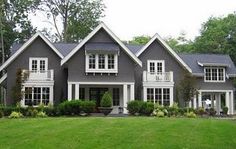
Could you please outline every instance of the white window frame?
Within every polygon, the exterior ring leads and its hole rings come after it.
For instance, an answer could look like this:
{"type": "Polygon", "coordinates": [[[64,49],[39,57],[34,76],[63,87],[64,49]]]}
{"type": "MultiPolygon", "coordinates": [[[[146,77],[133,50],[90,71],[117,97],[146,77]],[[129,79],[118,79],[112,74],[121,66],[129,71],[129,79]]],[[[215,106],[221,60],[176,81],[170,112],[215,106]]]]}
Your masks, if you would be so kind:
{"type": "Polygon", "coordinates": [[[154,72],[151,73],[159,73],[165,72],[165,61],[163,60],[147,60],[147,69],[150,74],[151,72],[150,71],[150,63],[154,63],[154,72]],[[156,71],[158,70],[158,63],[162,63],[162,71],[160,72],[156,71]]]}
{"type": "Polygon", "coordinates": [[[48,58],[44,58],[40,57],[41,58],[35,57],[30,57],[29,60],[29,70],[32,71],[32,62],[33,60],[37,61],[37,68],[36,72],[40,72],[40,61],[45,61],[45,70],[43,71],[47,71],[48,69],[48,58]]]}
{"type": "Polygon", "coordinates": [[[85,72],[88,73],[118,73],[118,54],[113,54],[114,56],[114,69],[108,69],[108,55],[112,55],[110,54],[103,54],[105,57],[105,67],[104,69],[100,69],[99,66],[99,55],[101,55],[101,53],[97,54],[99,53],[94,54],[96,53],[87,53],[86,51],[85,56],[86,57],[85,60],[86,69],[85,72]],[[93,54],[95,55],[95,69],[93,69],[89,68],[89,55],[90,55],[93,54]]]}
{"type": "Polygon", "coordinates": [[[225,68],[223,67],[204,67],[204,82],[225,82],[226,75],[225,70],[225,68]],[[217,69],[217,80],[212,80],[213,75],[212,74],[212,69],[217,69]],[[219,80],[219,69],[223,69],[223,80],[219,80]],[[206,77],[206,69],[210,69],[210,80],[207,80],[206,77]]]}

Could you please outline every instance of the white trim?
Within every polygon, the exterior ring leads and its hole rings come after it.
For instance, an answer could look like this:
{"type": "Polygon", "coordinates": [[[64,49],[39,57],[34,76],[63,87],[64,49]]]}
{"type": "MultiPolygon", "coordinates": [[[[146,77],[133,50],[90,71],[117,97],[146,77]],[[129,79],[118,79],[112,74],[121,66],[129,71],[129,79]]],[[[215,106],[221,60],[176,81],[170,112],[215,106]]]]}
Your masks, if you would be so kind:
{"type": "Polygon", "coordinates": [[[33,35],[30,39],[21,46],[20,49],[17,50],[4,64],[0,67],[0,71],[1,71],[5,68],[20,55],[30,44],[32,44],[35,39],[37,39],[37,37],[41,37],[41,40],[42,38],[44,42],[49,45],[50,48],[61,58],[63,58],[63,56],[54,46],[46,37],[39,32],[37,32],[37,33],[33,35]]]}
{"type": "Polygon", "coordinates": [[[229,64],[217,63],[203,63],[198,61],[197,63],[199,63],[197,64],[203,67],[204,66],[217,66],[226,67],[230,67],[230,65],[229,64]]]}
{"type": "Polygon", "coordinates": [[[2,84],[2,83],[7,77],[7,73],[3,75],[0,79],[0,84],[2,84]]]}
{"type": "Polygon", "coordinates": [[[129,85],[133,85],[136,83],[132,82],[72,82],[68,81],[68,84],[73,84],[88,85],[125,85],[123,84],[129,85]]]}
{"type": "Polygon", "coordinates": [[[152,43],[156,40],[160,41],[161,44],[175,57],[179,63],[183,65],[185,69],[186,68],[191,74],[192,72],[192,71],[190,67],[176,54],[172,48],[167,45],[169,44],[165,44],[167,43],[157,34],[155,34],[153,38],[142,48],[136,53],[136,56],[139,57],[152,43]]]}
{"type": "Polygon", "coordinates": [[[173,87],[174,86],[174,82],[143,82],[143,87],[173,87]]]}
{"type": "Polygon", "coordinates": [[[129,50],[111,30],[102,22],[99,26],[98,26],[87,36],[71,51],[68,55],[61,60],[61,65],[65,64],[78,50],[80,50],[83,45],[89,40],[102,28],[119,44],[124,50],[135,62],[141,66],[142,66],[142,62],[129,50]]]}
{"type": "Polygon", "coordinates": [[[54,81],[24,81],[26,82],[22,83],[22,85],[27,86],[53,86],[54,85],[54,81]]]}

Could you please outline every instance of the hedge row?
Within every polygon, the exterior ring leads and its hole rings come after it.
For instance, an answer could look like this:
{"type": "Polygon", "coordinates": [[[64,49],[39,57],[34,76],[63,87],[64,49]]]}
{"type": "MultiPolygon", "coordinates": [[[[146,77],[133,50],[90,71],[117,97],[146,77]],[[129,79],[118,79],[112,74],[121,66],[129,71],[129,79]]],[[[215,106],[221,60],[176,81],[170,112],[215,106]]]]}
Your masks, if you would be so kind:
{"type": "Polygon", "coordinates": [[[131,115],[137,115],[135,114],[142,115],[149,115],[153,113],[154,109],[154,104],[150,102],[147,102],[135,100],[135,101],[128,102],[127,107],[127,109],[131,115]]]}

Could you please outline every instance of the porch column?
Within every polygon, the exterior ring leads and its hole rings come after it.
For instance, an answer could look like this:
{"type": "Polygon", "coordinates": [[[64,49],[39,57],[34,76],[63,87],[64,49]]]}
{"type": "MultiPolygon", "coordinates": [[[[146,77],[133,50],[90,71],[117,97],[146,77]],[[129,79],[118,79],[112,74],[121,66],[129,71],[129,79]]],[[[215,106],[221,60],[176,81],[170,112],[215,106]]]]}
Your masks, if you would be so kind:
{"type": "Polygon", "coordinates": [[[202,93],[203,92],[199,91],[198,98],[198,107],[202,107],[202,93]]]}
{"type": "Polygon", "coordinates": [[[131,84],[130,87],[130,101],[134,100],[135,98],[134,84],[131,84]]]}
{"type": "Polygon", "coordinates": [[[188,107],[191,108],[192,108],[192,101],[190,99],[188,107]]]}
{"type": "Polygon", "coordinates": [[[235,92],[231,91],[231,114],[234,114],[234,93],[235,92]]]}
{"type": "Polygon", "coordinates": [[[194,95],[193,100],[193,108],[196,109],[197,107],[196,99],[196,95],[194,95]]]}
{"type": "Polygon", "coordinates": [[[147,88],[145,87],[143,87],[143,101],[146,102],[147,100],[147,88]]]}
{"type": "Polygon", "coordinates": [[[54,94],[53,86],[50,86],[49,91],[50,95],[49,93],[49,103],[53,105],[53,101],[54,97],[53,98],[54,94]]]}
{"type": "Polygon", "coordinates": [[[123,87],[123,105],[124,111],[122,112],[126,114],[127,112],[128,114],[127,109],[127,100],[128,102],[127,97],[127,91],[128,87],[127,89],[127,84],[124,84],[123,87]]]}
{"type": "Polygon", "coordinates": [[[219,97],[220,93],[216,93],[218,94],[215,94],[216,106],[217,115],[220,115],[220,98],[219,97]]]}
{"type": "Polygon", "coordinates": [[[75,84],[75,99],[78,100],[79,100],[79,83],[75,84]]]}
{"type": "Polygon", "coordinates": [[[68,96],[68,99],[69,101],[72,100],[72,84],[70,83],[68,83],[68,94],[67,92],[68,96]]]}
{"type": "Polygon", "coordinates": [[[170,106],[172,106],[174,102],[173,99],[173,87],[170,87],[170,106]]]}
{"type": "Polygon", "coordinates": [[[228,106],[229,111],[228,109],[228,114],[230,114],[230,103],[229,92],[227,90],[225,98],[226,106],[227,108],[228,106]]]}

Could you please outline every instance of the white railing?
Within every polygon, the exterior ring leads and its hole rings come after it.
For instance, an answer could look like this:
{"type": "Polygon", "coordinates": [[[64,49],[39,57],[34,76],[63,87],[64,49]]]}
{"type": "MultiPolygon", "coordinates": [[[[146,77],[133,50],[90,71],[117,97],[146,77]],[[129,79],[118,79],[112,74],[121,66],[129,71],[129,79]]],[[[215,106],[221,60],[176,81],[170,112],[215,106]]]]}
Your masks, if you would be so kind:
{"type": "Polygon", "coordinates": [[[54,79],[54,70],[38,71],[22,70],[23,76],[27,76],[26,77],[27,80],[36,81],[40,80],[41,81],[53,81],[54,79]]]}
{"type": "Polygon", "coordinates": [[[173,73],[172,71],[168,72],[166,72],[152,73],[145,71],[143,71],[143,81],[145,82],[149,81],[150,82],[173,82],[173,73]]]}

